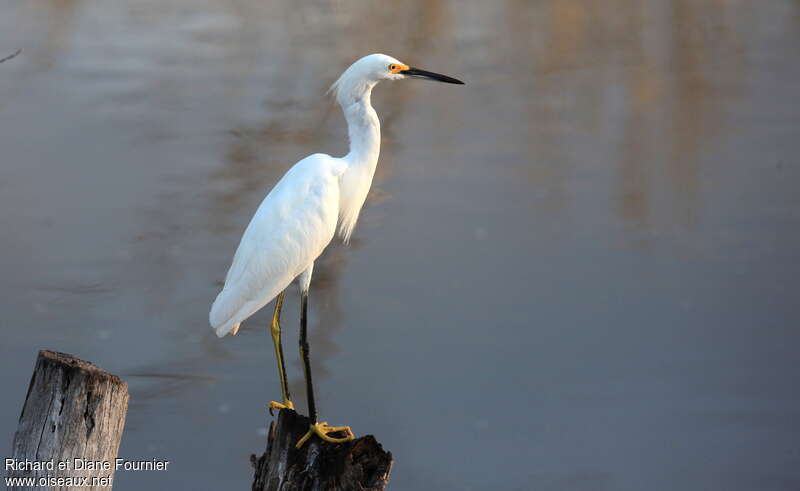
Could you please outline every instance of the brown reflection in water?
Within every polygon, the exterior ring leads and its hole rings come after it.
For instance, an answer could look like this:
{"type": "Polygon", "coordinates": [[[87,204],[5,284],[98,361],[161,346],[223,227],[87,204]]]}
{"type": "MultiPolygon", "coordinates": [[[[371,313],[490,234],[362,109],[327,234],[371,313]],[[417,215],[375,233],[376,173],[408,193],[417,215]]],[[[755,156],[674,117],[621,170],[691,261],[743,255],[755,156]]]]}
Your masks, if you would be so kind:
{"type": "MultiPolygon", "coordinates": [[[[670,102],[672,125],[672,150],[667,165],[675,196],[672,201],[676,220],[686,225],[696,225],[701,196],[699,187],[700,153],[723,129],[721,110],[723,106],[722,97],[726,95],[713,77],[714,72],[732,63],[739,65],[737,33],[722,20],[733,14],[733,6],[728,1],[716,0],[700,3],[684,0],[677,0],[671,3],[670,66],[663,68],[673,75],[673,96],[670,102]]],[[[739,76],[742,67],[733,65],[725,74],[739,76]]],[[[734,84],[735,80],[727,79],[726,84],[734,84]]]]}
{"type": "Polygon", "coordinates": [[[588,153],[575,154],[566,143],[583,132],[620,141],[615,202],[620,218],[632,228],[628,238],[640,245],[647,245],[646,232],[656,223],[655,191],[665,188],[651,182],[663,176],[671,182],[666,199],[674,222],[694,227],[702,204],[700,180],[703,151],[725,130],[723,107],[734,94],[744,66],[735,23],[738,5],[721,0],[702,2],[679,0],[669,3],[620,0],[602,5],[584,0],[565,0],[538,6],[539,19],[528,16],[532,10],[527,2],[514,1],[506,16],[515,53],[530,53],[530,58],[516,56],[517,64],[527,68],[512,78],[520,103],[516,108],[529,134],[523,141],[528,147],[526,154],[535,156],[535,165],[521,166],[545,193],[545,200],[535,206],[554,213],[564,208],[570,194],[569,167],[573,158],[592,158],[588,153]],[[609,92],[620,86],[624,88],[622,113],[618,113],[609,92]],[[621,134],[614,134],[615,122],[621,127],[621,134]]]}
{"type": "MultiPolygon", "coordinates": [[[[627,88],[626,116],[618,178],[618,207],[623,221],[644,232],[653,222],[653,189],[650,180],[658,176],[656,165],[662,166],[672,186],[666,188],[673,222],[689,227],[696,227],[702,203],[701,170],[703,152],[726,127],[722,110],[724,101],[730,102],[732,93],[713,77],[723,69],[726,76],[724,82],[728,89],[737,85],[743,67],[737,34],[724,19],[736,14],[733,5],[723,1],[700,3],[677,0],[658,15],[659,25],[649,29],[645,16],[648,6],[642,5],[635,11],[640,15],[630,26],[635,50],[634,65],[626,71],[625,84],[627,88]]],[[[645,245],[647,238],[637,234],[633,240],[645,245]]]]}
{"type": "MultiPolygon", "coordinates": [[[[543,200],[537,204],[544,211],[555,214],[562,212],[569,204],[567,174],[570,164],[564,139],[569,133],[570,117],[569,102],[564,100],[563,77],[564,72],[572,69],[576,65],[582,40],[587,31],[585,10],[571,2],[551,2],[545,10],[547,19],[542,25],[541,42],[524,41],[515,46],[515,51],[531,51],[530,77],[534,82],[527,91],[529,104],[525,112],[528,131],[535,137],[523,139],[528,148],[527,155],[536,155],[537,164],[529,167],[534,171],[534,181],[539,181],[544,193],[543,200]],[[540,98],[542,94],[548,96],[544,101],[540,98]],[[533,97],[533,93],[538,93],[540,97],[533,97]]],[[[531,8],[509,11],[515,37],[529,37],[528,19],[518,14],[531,8]]],[[[574,77],[571,83],[576,83],[580,80],[574,77]]]]}
{"type": "MultiPolygon", "coordinates": [[[[649,116],[658,110],[658,103],[661,93],[661,85],[654,58],[645,48],[641,30],[644,20],[644,6],[638,3],[633,6],[626,28],[631,37],[632,65],[626,71],[625,78],[627,105],[624,117],[621,156],[618,169],[617,198],[618,212],[624,221],[636,231],[648,229],[651,203],[651,199],[648,192],[651,175],[651,167],[653,155],[649,154],[648,147],[651,143],[650,137],[649,116]]],[[[649,246],[648,237],[638,234],[633,236],[632,242],[642,247],[649,246]]]]}
{"type": "MultiPolygon", "coordinates": [[[[594,22],[595,15],[591,15],[592,5],[583,0],[568,0],[548,3],[546,10],[547,21],[545,25],[548,29],[543,39],[537,59],[537,74],[545,76],[550,73],[579,68],[578,58],[586,53],[590,34],[594,29],[590,21],[594,22]]],[[[521,25],[514,30],[524,32],[521,25]]]]}
{"type": "Polygon", "coordinates": [[[580,0],[568,0],[537,6],[521,0],[511,2],[506,14],[513,44],[508,69],[516,74],[512,77],[519,102],[513,110],[518,112],[521,132],[514,146],[527,148],[524,155],[533,160],[527,165],[519,166],[542,193],[542,199],[536,202],[535,208],[553,214],[560,214],[569,206],[571,193],[569,177],[573,165],[570,142],[582,134],[598,131],[602,126],[601,109],[604,85],[597,83],[606,61],[598,57],[605,52],[598,48],[613,41],[596,21],[603,16],[607,7],[580,0]]]}
{"type": "Polygon", "coordinates": [[[44,19],[44,30],[46,34],[41,44],[33,50],[26,49],[26,55],[32,55],[32,62],[37,64],[42,68],[49,68],[59,57],[61,52],[69,47],[68,38],[72,33],[74,25],[74,20],[80,9],[82,0],[55,0],[46,2],[33,2],[26,6],[30,11],[31,20],[35,20],[40,17],[44,19]]]}

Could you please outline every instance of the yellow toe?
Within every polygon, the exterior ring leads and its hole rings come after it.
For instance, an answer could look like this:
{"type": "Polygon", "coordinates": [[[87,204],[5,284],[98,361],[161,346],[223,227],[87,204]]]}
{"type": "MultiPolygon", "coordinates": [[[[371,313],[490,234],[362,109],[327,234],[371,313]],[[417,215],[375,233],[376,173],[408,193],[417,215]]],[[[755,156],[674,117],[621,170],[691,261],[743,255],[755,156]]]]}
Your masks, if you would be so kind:
{"type": "Polygon", "coordinates": [[[281,403],[274,401],[270,401],[269,404],[269,408],[270,410],[279,409],[284,409],[295,410],[295,409],[291,400],[287,400],[283,402],[285,403],[281,403]]]}
{"type": "Polygon", "coordinates": [[[301,448],[304,443],[313,435],[315,434],[325,441],[333,443],[342,443],[350,441],[356,438],[349,426],[331,427],[326,422],[317,423],[311,424],[307,433],[296,443],[296,448],[301,448]],[[338,432],[345,432],[345,437],[333,437],[329,436],[329,433],[335,433],[338,432]]]}

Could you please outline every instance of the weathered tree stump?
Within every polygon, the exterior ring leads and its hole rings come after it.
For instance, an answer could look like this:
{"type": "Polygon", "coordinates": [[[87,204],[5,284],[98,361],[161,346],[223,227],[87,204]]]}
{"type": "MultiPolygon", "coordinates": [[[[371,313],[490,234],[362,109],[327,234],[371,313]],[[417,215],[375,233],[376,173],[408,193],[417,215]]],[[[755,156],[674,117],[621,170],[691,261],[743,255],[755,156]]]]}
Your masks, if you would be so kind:
{"type": "Polygon", "coordinates": [[[22,463],[24,468],[9,471],[7,476],[35,478],[36,488],[59,489],[108,489],[113,480],[114,466],[124,425],[128,402],[127,384],[92,364],[67,354],[40,350],[13,442],[13,458],[18,466],[22,463]],[[110,469],[97,468],[94,464],[90,470],[83,464],[88,461],[107,462],[110,469]],[[51,468],[35,469],[24,463],[51,462],[51,468]],[[58,478],[72,486],[58,485],[58,478]],[[44,481],[51,484],[41,486],[44,481]]]}
{"type": "MultiPolygon", "coordinates": [[[[309,428],[309,419],[291,410],[281,410],[276,423],[271,422],[266,451],[261,457],[250,456],[255,469],[252,491],[380,491],[386,488],[393,462],[391,453],[385,451],[371,434],[350,442],[338,444],[325,442],[314,436],[299,449],[294,446],[309,428]]],[[[334,434],[330,436],[345,436],[334,434]]]]}

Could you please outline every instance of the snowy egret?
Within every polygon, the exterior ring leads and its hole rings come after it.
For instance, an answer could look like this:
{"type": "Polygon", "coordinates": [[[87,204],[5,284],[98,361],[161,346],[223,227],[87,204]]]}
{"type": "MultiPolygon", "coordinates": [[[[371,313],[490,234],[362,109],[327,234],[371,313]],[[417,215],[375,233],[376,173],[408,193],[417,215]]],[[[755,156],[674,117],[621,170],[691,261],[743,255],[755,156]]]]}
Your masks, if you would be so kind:
{"type": "Polygon", "coordinates": [[[420,78],[455,84],[464,83],[447,76],[411,67],[387,55],[373,54],[362,58],[347,68],[330,89],[343,111],[347,122],[350,147],[348,154],[340,158],[318,153],[297,162],[278,182],[261,203],[246,229],[236,251],[222,290],[214,301],[209,316],[211,325],[219,337],[237,332],[241,323],[272,300],[276,299],[270,330],[276,356],[283,402],[270,402],[270,409],[294,409],[289,393],[281,343],[280,314],[286,289],[295,278],[299,281],[301,305],[299,348],[305,376],[310,424],[309,432],[296,443],[298,448],[314,434],[329,442],[343,442],[355,438],[349,427],[334,427],[318,422],[314,398],[307,335],[307,316],[308,296],[314,263],[337,232],[344,242],[348,242],[368,193],[376,167],[380,148],[380,126],[378,117],[371,104],[371,91],[379,81],[420,78]],[[346,436],[338,438],[328,434],[343,431],[346,436]]]}

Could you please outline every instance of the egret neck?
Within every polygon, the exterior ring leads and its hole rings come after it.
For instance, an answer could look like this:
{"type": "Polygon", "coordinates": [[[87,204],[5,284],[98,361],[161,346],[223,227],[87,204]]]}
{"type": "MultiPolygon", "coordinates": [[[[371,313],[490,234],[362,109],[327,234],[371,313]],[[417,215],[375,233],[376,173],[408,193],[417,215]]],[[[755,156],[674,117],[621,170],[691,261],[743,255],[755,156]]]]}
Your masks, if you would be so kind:
{"type": "Polygon", "coordinates": [[[345,242],[348,242],[370,188],[380,152],[380,124],[377,114],[371,104],[371,91],[375,84],[361,84],[348,96],[338,98],[347,122],[350,150],[342,159],[347,165],[347,169],[340,178],[340,189],[339,234],[345,242]]]}

